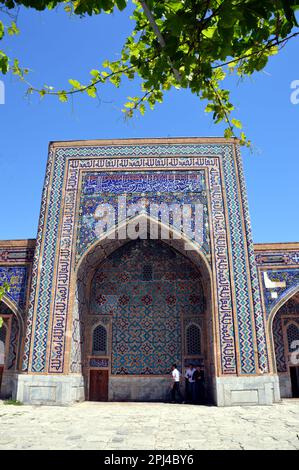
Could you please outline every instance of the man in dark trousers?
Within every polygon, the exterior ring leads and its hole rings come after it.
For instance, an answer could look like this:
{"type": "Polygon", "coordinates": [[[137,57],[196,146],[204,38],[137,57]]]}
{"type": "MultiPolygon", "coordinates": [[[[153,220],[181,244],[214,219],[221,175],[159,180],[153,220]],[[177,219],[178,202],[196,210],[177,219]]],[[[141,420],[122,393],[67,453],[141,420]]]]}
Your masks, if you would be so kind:
{"type": "Polygon", "coordinates": [[[185,377],[187,381],[186,386],[187,386],[186,395],[186,399],[187,401],[191,401],[193,404],[196,400],[195,391],[195,381],[193,377],[193,375],[196,369],[195,369],[193,364],[191,363],[190,362],[189,368],[186,370],[185,377]]]}
{"type": "Polygon", "coordinates": [[[181,394],[180,387],[180,375],[181,375],[177,368],[177,364],[173,364],[171,370],[172,368],[172,373],[173,385],[171,391],[171,397],[172,403],[175,403],[176,399],[176,395],[177,393],[180,402],[183,402],[183,398],[181,394]]]}
{"type": "Polygon", "coordinates": [[[205,377],[204,368],[202,365],[200,368],[200,377],[199,392],[199,396],[201,403],[205,403],[206,401],[206,396],[205,381],[205,377]]]}
{"type": "Polygon", "coordinates": [[[193,375],[193,379],[195,380],[195,398],[197,403],[199,403],[203,404],[205,401],[205,396],[204,375],[204,371],[203,367],[199,366],[197,366],[195,371],[193,375]]]}

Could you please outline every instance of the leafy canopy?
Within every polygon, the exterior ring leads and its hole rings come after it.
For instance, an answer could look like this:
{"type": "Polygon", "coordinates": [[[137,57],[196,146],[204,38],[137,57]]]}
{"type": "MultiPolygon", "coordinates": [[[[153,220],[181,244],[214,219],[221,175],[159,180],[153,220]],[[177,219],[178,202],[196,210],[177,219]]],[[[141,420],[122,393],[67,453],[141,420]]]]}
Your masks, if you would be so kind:
{"type": "MultiPolygon", "coordinates": [[[[86,93],[91,97],[97,96],[99,86],[108,81],[119,88],[124,77],[132,80],[136,77],[141,78],[141,92],[136,96],[128,98],[123,110],[129,118],[137,111],[143,115],[147,107],[153,109],[157,102],[162,102],[164,93],[172,88],[188,88],[201,99],[207,101],[206,112],[212,112],[215,123],[224,122],[228,125],[224,133],[227,138],[238,135],[242,144],[249,145],[240,121],[233,117],[234,107],[230,100],[230,94],[223,83],[228,74],[234,74],[238,77],[245,77],[263,69],[266,65],[270,56],[276,54],[287,41],[299,34],[295,13],[299,6],[299,0],[148,0],[144,1],[132,0],[135,8],[132,17],[132,32],[125,42],[118,61],[105,61],[100,68],[96,68],[90,71],[90,80],[84,84],[75,79],[70,79],[68,88],[56,90],[51,86],[45,86],[39,89],[28,82],[28,69],[21,67],[18,60],[10,58],[0,49],[0,71],[4,74],[11,72],[27,83],[29,93],[39,93],[41,97],[48,95],[55,95],[63,102],[67,102],[70,96],[79,93],[86,93]]],[[[128,0],[74,0],[70,1],[46,0],[0,0],[0,10],[13,18],[8,26],[0,21],[0,40],[5,34],[14,35],[19,33],[14,16],[22,6],[39,10],[49,10],[62,6],[68,14],[81,16],[112,12],[116,9],[127,11],[128,0]]]]}

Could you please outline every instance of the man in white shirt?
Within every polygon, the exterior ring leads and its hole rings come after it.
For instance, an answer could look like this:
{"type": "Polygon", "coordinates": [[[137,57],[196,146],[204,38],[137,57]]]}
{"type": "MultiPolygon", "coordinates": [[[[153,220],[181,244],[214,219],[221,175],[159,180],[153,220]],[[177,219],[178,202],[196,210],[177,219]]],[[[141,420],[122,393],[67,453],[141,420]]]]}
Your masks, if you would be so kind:
{"type": "Polygon", "coordinates": [[[183,402],[183,398],[180,391],[180,375],[181,375],[177,368],[177,366],[178,365],[174,364],[172,366],[172,374],[173,384],[171,392],[171,395],[172,403],[175,403],[175,398],[177,393],[179,398],[179,399],[182,403],[183,402]]]}

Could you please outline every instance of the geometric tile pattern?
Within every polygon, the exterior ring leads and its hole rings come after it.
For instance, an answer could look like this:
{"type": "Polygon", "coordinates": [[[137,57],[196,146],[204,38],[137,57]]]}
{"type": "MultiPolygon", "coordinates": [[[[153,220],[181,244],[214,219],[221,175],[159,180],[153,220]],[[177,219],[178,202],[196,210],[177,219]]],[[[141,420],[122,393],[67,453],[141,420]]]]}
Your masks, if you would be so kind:
{"type": "Polygon", "coordinates": [[[293,296],[284,304],[280,307],[279,312],[281,314],[283,314],[287,316],[296,315],[294,316],[299,316],[299,293],[298,293],[293,296]]]}
{"type": "MultiPolygon", "coordinates": [[[[236,149],[236,154],[238,173],[237,181],[238,179],[240,186],[241,206],[240,204],[239,211],[243,213],[245,229],[245,237],[243,237],[243,246],[245,257],[247,253],[249,263],[250,279],[249,292],[248,299],[252,299],[254,307],[253,323],[255,327],[256,340],[257,344],[258,362],[259,370],[263,373],[269,372],[269,358],[267,350],[266,337],[266,326],[264,314],[262,307],[262,303],[260,289],[258,274],[255,258],[253,241],[247,195],[245,177],[244,178],[243,164],[239,146],[236,149]]],[[[233,259],[237,259],[235,255],[233,259]]]]}
{"type": "Polygon", "coordinates": [[[295,341],[297,345],[298,343],[299,345],[299,324],[294,324],[297,322],[293,321],[292,323],[288,325],[287,330],[288,350],[291,353],[294,349],[293,345],[295,341]]]}
{"type": "MultiPolygon", "coordinates": [[[[48,332],[47,315],[39,315],[34,319],[34,309],[37,301],[36,294],[40,298],[38,280],[38,267],[42,253],[43,243],[46,231],[49,230],[52,235],[58,220],[58,215],[54,213],[54,223],[46,225],[46,217],[47,205],[52,206],[54,190],[51,192],[50,182],[52,165],[54,160],[54,152],[50,149],[47,163],[41,203],[34,257],[32,269],[31,288],[28,307],[27,321],[23,355],[22,370],[27,372],[29,364],[29,357],[32,337],[36,335],[40,335],[45,347],[48,332]],[[49,197],[52,204],[47,204],[49,192],[49,197]],[[43,323],[43,317],[46,323],[43,323]]],[[[49,273],[53,272],[55,243],[55,239],[48,238],[48,243],[52,249],[47,253],[48,259],[43,252],[42,262],[45,263],[42,267],[42,282],[41,288],[49,292],[51,288],[50,281],[48,278],[49,273]]],[[[36,358],[45,352],[38,346],[33,348],[32,354],[36,358]]],[[[55,174],[53,180],[53,185],[56,184],[53,188],[61,190],[62,184],[60,186],[55,180],[55,174]]],[[[58,168],[55,172],[59,176],[59,160],[56,164],[58,168]]],[[[46,304],[49,309],[49,295],[46,304]]]]}
{"type": "Polygon", "coordinates": [[[93,340],[92,353],[96,355],[106,355],[107,353],[107,332],[105,328],[101,325],[98,325],[93,331],[93,340]]]}
{"type": "Polygon", "coordinates": [[[241,211],[240,202],[238,196],[238,179],[236,174],[237,170],[236,166],[232,165],[229,158],[224,158],[223,161],[226,177],[226,182],[229,184],[230,190],[227,194],[229,213],[229,221],[231,233],[231,246],[233,257],[233,263],[234,281],[239,287],[234,291],[237,307],[237,312],[239,348],[241,359],[241,368],[243,373],[251,374],[256,372],[256,367],[254,353],[254,339],[253,335],[254,327],[252,323],[252,313],[250,303],[250,297],[249,292],[251,287],[248,283],[248,268],[246,264],[247,248],[242,225],[242,219],[237,216],[241,211]]]}
{"type": "Polygon", "coordinates": [[[15,315],[12,315],[11,324],[10,340],[9,347],[9,351],[7,364],[7,368],[10,370],[16,368],[18,345],[19,347],[19,328],[17,319],[15,315]]]}
{"type": "Polygon", "coordinates": [[[26,302],[26,296],[28,284],[28,274],[29,270],[28,266],[20,266],[2,265],[0,268],[0,285],[6,282],[10,284],[10,290],[5,295],[12,300],[20,310],[24,309],[26,302]]]}
{"type": "Polygon", "coordinates": [[[190,324],[186,332],[186,338],[187,354],[190,355],[200,355],[201,353],[201,334],[200,329],[197,325],[193,324],[190,324]]]}
{"type": "MultiPolygon", "coordinates": [[[[39,347],[40,344],[43,344],[43,349],[46,348],[47,334],[49,319],[46,309],[51,300],[52,294],[47,283],[40,283],[39,288],[39,294],[37,307],[39,312],[38,319],[34,326],[35,328],[35,336],[32,361],[39,364],[45,359],[44,355],[39,347]]],[[[58,226],[56,224],[50,226],[48,230],[43,235],[43,242],[44,246],[43,253],[43,258],[42,271],[48,273],[53,271],[55,257],[53,253],[53,247],[58,231],[58,226]]],[[[57,191],[51,192],[50,193],[48,212],[47,218],[57,220],[60,209],[59,203],[60,201],[60,197],[57,191]]],[[[52,184],[53,184],[55,188],[60,185],[61,177],[64,171],[62,162],[56,166],[52,184]]],[[[35,371],[39,371],[39,367],[37,367],[35,371]]]]}
{"type": "Polygon", "coordinates": [[[282,373],[287,371],[287,367],[286,363],[284,346],[283,333],[281,314],[280,316],[278,312],[273,321],[273,333],[275,353],[276,364],[277,368],[277,372],[278,372],[282,373]]]}
{"type": "Polygon", "coordinates": [[[103,262],[96,273],[92,284],[90,313],[94,315],[111,315],[112,319],[112,374],[144,375],[163,375],[168,374],[172,363],[182,364],[182,344],[181,323],[184,316],[197,316],[203,312],[203,294],[199,272],[187,259],[160,241],[146,240],[138,240],[129,242],[114,252],[103,262]],[[144,266],[152,265],[152,280],[144,280],[144,266]],[[106,310],[105,307],[112,295],[113,301],[106,310]]]}

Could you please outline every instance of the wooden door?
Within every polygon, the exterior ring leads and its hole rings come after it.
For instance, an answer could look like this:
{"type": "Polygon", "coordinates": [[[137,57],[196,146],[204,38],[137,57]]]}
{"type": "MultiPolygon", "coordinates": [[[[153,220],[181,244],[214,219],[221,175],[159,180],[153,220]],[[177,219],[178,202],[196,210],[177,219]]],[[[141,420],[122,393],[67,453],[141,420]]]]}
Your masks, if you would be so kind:
{"type": "Polygon", "coordinates": [[[89,401],[108,401],[108,370],[90,370],[89,396],[89,401]]]}
{"type": "Polygon", "coordinates": [[[293,398],[298,398],[299,396],[299,367],[290,367],[290,372],[292,387],[292,394],[293,398]]]}

